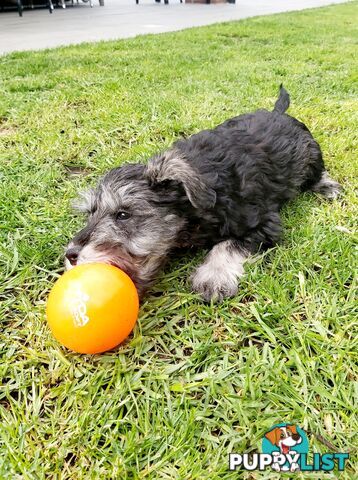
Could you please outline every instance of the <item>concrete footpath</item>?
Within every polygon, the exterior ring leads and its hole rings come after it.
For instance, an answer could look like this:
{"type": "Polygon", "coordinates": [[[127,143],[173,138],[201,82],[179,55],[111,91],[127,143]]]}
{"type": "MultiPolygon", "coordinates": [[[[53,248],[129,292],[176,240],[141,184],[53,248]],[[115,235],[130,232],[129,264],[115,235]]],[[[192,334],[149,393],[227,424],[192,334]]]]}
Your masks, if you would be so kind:
{"type": "Polygon", "coordinates": [[[343,3],[347,0],[237,0],[237,4],[180,4],[178,0],[169,0],[169,6],[163,3],[157,3],[153,0],[141,0],[138,6],[134,0],[105,0],[105,7],[99,6],[98,0],[93,0],[95,5],[91,9],[88,3],[82,3],[69,6],[65,9],[56,8],[51,15],[47,9],[25,10],[21,19],[16,11],[6,12],[0,12],[0,54],[14,51],[46,48],[92,41],[107,40],[131,37],[142,34],[174,31],[192,27],[262,15],[322,6],[332,4],[343,3]]]}

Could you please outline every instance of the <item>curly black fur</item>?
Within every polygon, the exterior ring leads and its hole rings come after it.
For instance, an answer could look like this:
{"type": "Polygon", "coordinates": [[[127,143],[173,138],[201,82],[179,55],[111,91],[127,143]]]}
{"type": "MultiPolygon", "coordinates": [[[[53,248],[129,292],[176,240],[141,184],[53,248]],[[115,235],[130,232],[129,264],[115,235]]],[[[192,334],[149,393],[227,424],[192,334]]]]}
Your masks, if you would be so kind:
{"type": "MultiPolygon", "coordinates": [[[[192,189],[196,190],[195,180],[199,177],[206,186],[206,191],[202,193],[202,202],[191,205],[187,196],[183,195],[180,202],[174,197],[173,207],[180,216],[187,216],[189,235],[193,244],[203,243],[214,244],[229,238],[240,240],[251,251],[274,245],[278,241],[281,231],[279,212],[281,206],[300,192],[308,189],[320,180],[324,167],[320,147],[304,124],[283,112],[289,106],[288,93],[281,87],[280,95],[273,112],[262,109],[250,114],[244,114],[226,121],[212,130],[205,130],[186,139],[177,141],[173,146],[175,152],[183,158],[194,171],[193,176],[186,181],[193,182],[192,189]]],[[[166,189],[182,191],[180,184],[171,183],[166,185],[166,189]]],[[[148,161],[157,165],[161,156],[148,161]]],[[[163,153],[165,163],[167,160],[167,153],[163,153]]],[[[167,180],[172,177],[170,171],[167,176],[167,180]]],[[[152,172],[152,178],[156,178],[152,172]]]]}

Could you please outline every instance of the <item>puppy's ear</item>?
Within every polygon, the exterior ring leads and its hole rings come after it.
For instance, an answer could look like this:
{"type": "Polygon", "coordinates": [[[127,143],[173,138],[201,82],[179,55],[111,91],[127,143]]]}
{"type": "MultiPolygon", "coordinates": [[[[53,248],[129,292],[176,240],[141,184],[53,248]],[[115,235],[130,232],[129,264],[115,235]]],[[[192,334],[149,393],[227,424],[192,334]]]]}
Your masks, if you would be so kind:
{"type": "Polygon", "coordinates": [[[290,430],[292,434],[297,434],[297,429],[295,425],[287,425],[287,430],[290,430]]]}
{"type": "Polygon", "coordinates": [[[274,429],[270,431],[265,434],[265,438],[269,440],[272,444],[273,445],[278,445],[279,438],[278,438],[280,433],[278,428],[274,428],[274,429]]]}
{"type": "Polygon", "coordinates": [[[204,179],[183,157],[179,152],[173,150],[155,156],[151,158],[147,166],[146,175],[149,181],[153,185],[159,185],[163,182],[170,180],[181,183],[190,202],[196,208],[208,209],[213,208],[216,202],[216,193],[208,184],[204,179]]]}
{"type": "Polygon", "coordinates": [[[72,208],[78,211],[79,212],[87,214],[93,213],[96,207],[95,196],[95,190],[93,189],[88,189],[90,190],[80,192],[79,196],[77,199],[72,202],[72,208]]]}

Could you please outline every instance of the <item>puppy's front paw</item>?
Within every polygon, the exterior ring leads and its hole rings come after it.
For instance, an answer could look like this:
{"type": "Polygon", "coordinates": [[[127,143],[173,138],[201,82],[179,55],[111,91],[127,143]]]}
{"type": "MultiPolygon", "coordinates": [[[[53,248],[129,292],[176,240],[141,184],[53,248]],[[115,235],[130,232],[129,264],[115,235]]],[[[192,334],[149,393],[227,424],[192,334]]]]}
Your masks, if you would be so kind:
{"type": "Polygon", "coordinates": [[[290,471],[293,472],[299,471],[300,469],[298,464],[293,462],[290,468],[290,471]]]}
{"type": "Polygon", "coordinates": [[[235,296],[238,290],[238,280],[236,275],[231,275],[224,271],[213,270],[212,271],[208,265],[203,264],[195,271],[191,278],[191,281],[193,290],[201,295],[205,301],[210,302],[211,300],[216,301],[221,301],[225,298],[235,296]]]}
{"type": "Polygon", "coordinates": [[[279,464],[277,463],[273,463],[272,465],[272,469],[278,472],[282,469],[281,468],[279,464]]]}

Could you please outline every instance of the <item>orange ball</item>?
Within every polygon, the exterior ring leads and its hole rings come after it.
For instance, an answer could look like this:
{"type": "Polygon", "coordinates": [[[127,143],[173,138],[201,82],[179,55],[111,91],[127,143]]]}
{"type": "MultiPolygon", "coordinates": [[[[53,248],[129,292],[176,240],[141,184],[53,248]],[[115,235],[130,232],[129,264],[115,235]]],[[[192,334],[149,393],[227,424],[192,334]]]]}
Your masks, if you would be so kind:
{"type": "Polygon", "coordinates": [[[51,291],[48,299],[46,312],[49,325],[55,338],[66,347],[77,352],[91,354],[107,351],[119,345],[130,333],[134,327],[138,316],[139,304],[137,291],[131,279],[121,270],[111,265],[94,263],[79,265],[64,273],[56,282],[51,291]]]}

